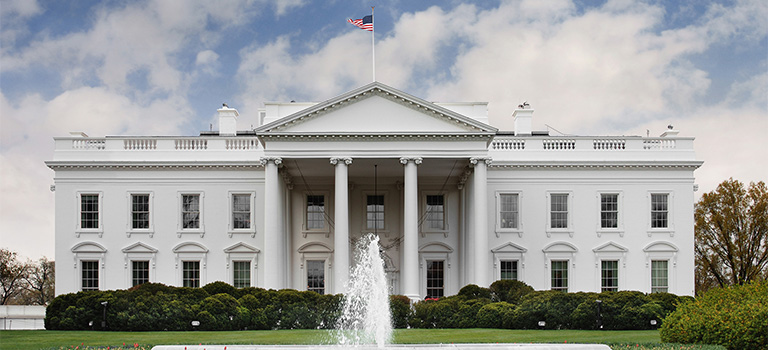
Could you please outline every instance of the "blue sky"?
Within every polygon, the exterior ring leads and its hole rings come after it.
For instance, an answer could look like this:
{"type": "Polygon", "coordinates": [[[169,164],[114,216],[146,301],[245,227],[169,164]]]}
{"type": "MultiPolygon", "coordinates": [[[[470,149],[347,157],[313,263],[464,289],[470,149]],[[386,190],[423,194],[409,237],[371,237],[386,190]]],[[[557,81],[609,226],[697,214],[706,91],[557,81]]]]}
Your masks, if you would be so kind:
{"type": "Polygon", "coordinates": [[[239,129],[257,127],[256,112],[263,101],[288,100],[322,101],[371,82],[371,35],[346,23],[347,18],[362,18],[375,5],[376,77],[384,83],[425,99],[436,101],[487,101],[491,123],[503,130],[512,130],[511,112],[524,99],[535,108],[534,127],[545,130],[545,123],[571,135],[658,135],[671,123],[685,136],[695,136],[697,157],[706,163],[696,174],[701,193],[713,190],[719,182],[730,177],[747,182],[767,179],[768,167],[756,159],[768,159],[768,41],[768,4],[764,1],[565,1],[382,1],[239,0],[215,2],[204,0],[84,1],[4,0],[0,7],[0,192],[0,244],[31,258],[53,257],[53,194],[48,189],[54,175],[42,162],[53,157],[52,137],[79,130],[92,135],[195,135],[214,122],[215,111],[223,101],[240,111],[239,129]]]}

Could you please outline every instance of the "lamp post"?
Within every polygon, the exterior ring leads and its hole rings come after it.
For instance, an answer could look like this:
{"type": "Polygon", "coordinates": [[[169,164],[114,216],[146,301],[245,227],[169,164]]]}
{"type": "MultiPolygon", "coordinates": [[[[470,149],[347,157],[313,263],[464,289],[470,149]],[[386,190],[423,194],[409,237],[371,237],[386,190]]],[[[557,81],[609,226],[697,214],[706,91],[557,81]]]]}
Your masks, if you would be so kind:
{"type": "Polygon", "coordinates": [[[597,329],[601,330],[603,329],[602,320],[601,307],[602,301],[600,300],[596,300],[597,308],[597,329]]]}
{"type": "Polygon", "coordinates": [[[104,308],[103,309],[103,317],[101,327],[102,329],[106,329],[106,314],[108,302],[106,301],[104,301],[100,303],[104,308]]]}

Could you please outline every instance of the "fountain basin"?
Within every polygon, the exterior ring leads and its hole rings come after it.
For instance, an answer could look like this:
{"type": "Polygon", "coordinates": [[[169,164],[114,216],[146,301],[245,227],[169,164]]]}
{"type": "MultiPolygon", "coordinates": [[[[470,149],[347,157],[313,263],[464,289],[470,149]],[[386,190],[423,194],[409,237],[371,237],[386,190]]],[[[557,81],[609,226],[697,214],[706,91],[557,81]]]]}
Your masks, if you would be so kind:
{"type": "Polygon", "coordinates": [[[265,350],[339,350],[348,349],[371,350],[379,350],[383,349],[388,350],[610,350],[609,346],[601,344],[549,344],[545,343],[533,344],[511,343],[495,343],[493,344],[392,344],[381,347],[374,345],[356,345],[352,346],[330,345],[216,345],[163,345],[153,347],[153,350],[265,350]]]}

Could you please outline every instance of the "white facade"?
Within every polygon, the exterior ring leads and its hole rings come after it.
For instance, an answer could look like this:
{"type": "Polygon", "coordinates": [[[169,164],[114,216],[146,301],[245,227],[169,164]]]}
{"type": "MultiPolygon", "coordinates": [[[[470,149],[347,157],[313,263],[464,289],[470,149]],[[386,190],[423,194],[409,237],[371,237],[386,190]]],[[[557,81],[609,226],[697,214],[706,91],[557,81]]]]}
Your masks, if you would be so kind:
{"type": "Polygon", "coordinates": [[[516,132],[501,132],[487,124],[487,103],[433,104],[376,82],[321,103],[267,103],[259,118],[265,123],[253,132],[234,133],[238,112],[226,106],[219,110],[221,133],[204,133],[198,137],[118,137],[92,138],[80,134],[57,138],[54,158],[46,164],[55,171],[57,295],[89,288],[123,289],[144,281],[196,286],[220,280],[240,286],[343,292],[353,258],[352,246],[362,234],[375,231],[380,237],[392,291],[415,299],[456,293],[469,282],[483,286],[502,278],[517,278],[537,289],[561,289],[569,291],[634,290],[694,294],[693,213],[694,170],[702,164],[694,156],[693,138],[678,137],[672,129],[660,137],[559,137],[531,131],[532,109],[524,106],[514,112],[516,132]]]}

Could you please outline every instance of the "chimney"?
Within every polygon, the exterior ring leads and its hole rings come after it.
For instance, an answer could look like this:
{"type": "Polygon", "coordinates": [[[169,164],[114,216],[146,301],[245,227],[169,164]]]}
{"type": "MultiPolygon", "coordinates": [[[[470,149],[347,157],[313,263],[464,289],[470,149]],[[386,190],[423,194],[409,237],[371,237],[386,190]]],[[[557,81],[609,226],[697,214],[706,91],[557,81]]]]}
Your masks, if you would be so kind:
{"type": "Polygon", "coordinates": [[[219,136],[235,136],[237,127],[237,118],[239,114],[237,110],[233,108],[229,108],[225,102],[221,108],[217,110],[219,121],[219,136]]]}
{"type": "Polygon", "coordinates": [[[514,123],[515,135],[532,135],[532,116],[534,111],[526,101],[521,104],[517,106],[519,107],[513,112],[514,123]]]}
{"type": "Polygon", "coordinates": [[[674,129],[673,125],[670,124],[665,132],[660,135],[660,137],[676,137],[679,133],[679,131],[674,129]]]}

